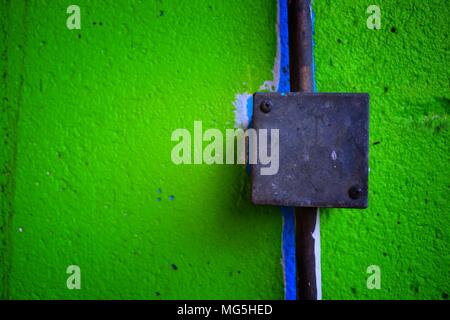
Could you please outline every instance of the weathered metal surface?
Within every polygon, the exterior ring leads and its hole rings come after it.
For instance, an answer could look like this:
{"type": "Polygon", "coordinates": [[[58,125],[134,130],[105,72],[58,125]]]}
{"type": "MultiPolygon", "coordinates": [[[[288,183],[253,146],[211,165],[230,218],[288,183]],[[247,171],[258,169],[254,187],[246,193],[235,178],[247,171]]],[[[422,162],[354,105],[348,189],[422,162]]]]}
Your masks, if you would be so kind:
{"type": "MultiPolygon", "coordinates": [[[[311,4],[311,0],[289,0],[288,5],[289,50],[290,80],[290,90],[293,92],[314,92],[314,85],[312,67],[313,54],[312,53],[312,25],[311,4]]],[[[302,300],[318,300],[317,286],[318,286],[316,273],[315,240],[313,233],[316,228],[318,209],[313,207],[295,207],[295,214],[296,254],[296,271],[297,299],[302,300]]]]}
{"type": "Polygon", "coordinates": [[[295,92],[299,91],[304,92],[313,92],[314,86],[312,67],[313,54],[312,53],[312,28],[311,5],[311,0],[289,0],[288,6],[289,49],[290,53],[289,66],[290,64],[290,91],[295,92]]]}
{"type": "MultiPolygon", "coordinates": [[[[279,129],[279,172],[274,175],[261,175],[261,167],[267,167],[259,163],[252,165],[252,201],[256,204],[311,207],[333,207],[366,208],[368,204],[367,194],[368,190],[368,144],[369,98],[367,94],[333,93],[288,93],[284,94],[274,93],[255,93],[254,100],[253,127],[258,133],[260,129],[279,129]],[[271,105],[267,113],[267,102],[271,105]]],[[[267,152],[271,152],[269,143],[267,152]]]]}

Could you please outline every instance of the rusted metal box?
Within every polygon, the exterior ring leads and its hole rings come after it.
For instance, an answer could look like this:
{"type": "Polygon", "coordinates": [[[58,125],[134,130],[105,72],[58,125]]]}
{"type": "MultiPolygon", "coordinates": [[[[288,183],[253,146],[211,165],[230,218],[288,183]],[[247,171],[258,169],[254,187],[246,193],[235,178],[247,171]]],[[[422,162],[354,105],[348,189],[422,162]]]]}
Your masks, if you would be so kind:
{"type": "MultiPolygon", "coordinates": [[[[333,207],[366,208],[368,204],[368,161],[369,95],[362,93],[255,93],[253,101],[253,127],[258,134],[261,129],[279,129],[279,166],[278,173],[271,175],[261,175],[261,168],[266,166],[259,163],[252,165],[252,202],[258,204],[304,207],[333,207]]],[[[268,153],[272,152],[269,142],[268,153]]]]}

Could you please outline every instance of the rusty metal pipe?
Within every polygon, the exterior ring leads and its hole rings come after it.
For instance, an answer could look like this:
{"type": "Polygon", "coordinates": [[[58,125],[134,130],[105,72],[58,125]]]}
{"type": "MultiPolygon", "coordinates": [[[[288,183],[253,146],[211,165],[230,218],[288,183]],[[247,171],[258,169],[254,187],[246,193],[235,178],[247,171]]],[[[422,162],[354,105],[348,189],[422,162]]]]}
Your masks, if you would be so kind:
{"type": "MultiPolygon", "coordinates": [[[[290,83],[292,92],[314,92],[314,85],[312,71],[312,27],[311,4],[311,0],[289,0],[288,5],[288,21],[290,60],[290,83]]],[[[316,226],[318,208],[298,207],[295,212],[296,254],[296,278],[297,300],[317,300],[317,286],[315,249],[315,241],[313,237],[313,233],[316,226]]]]}
{"type": "Polygon", "coordinates": [[[290,58],[290,83],[292,92],[313,92],[314,87],[312,72],[312,27],[311,4],[311,0],[289,0],[288,7],[289,42],[290,58]]]}

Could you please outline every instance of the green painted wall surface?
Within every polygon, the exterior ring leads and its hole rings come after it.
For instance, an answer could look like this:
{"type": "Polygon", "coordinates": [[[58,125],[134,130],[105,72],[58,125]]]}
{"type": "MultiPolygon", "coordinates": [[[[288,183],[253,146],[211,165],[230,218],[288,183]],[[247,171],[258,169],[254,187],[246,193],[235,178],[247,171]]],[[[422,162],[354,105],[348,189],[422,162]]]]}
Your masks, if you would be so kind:
{"type": "Polygon", "coordinates": [[[81,9],[81,30],[67,30],[66,25],[68,1],[2,1],[2,23],[6,25],[8,54],[2,61],[2,70],[7,70],[6,91],[2,121],[9,121],[7,142],[12,150],[5,166],[15,180],[3,196],[2,215],[6,240],[3,250],[3,298],[138,298],[153,299],[186,298],[283,298],[281,255],[281,219],[276,209],[251,206],[247,198],[249,182],[243,166],[175,166],[171,161],[171,132],[177,128],[193,129],[193,120],[202,120],[204,127],[232,128],[234,124],[233,101],[237,92],[254,92],[267,79],[271,79],[276,47],[276,2],[270,1],[76,1],[81,9]],[[66,268],[71,264],[81,266],[82,290],[68,290],[66,268]]]}
{"type": "MultiPolygon", "coordinates": [[[[14,299],[63,298],[134,298],[157,299],[184,298],[283,298],[281,255],[281,216],[278,208],[251,206],[249,199],[249,178],[241,166],[175,166],[170,159],[172,131],[177,128],[193,128],[193,120],[202,120],[204,127],[230,128],[234,126],[233,101],[237,93],[257,91],[262,82],[271,79],[276,49],[276,1],[80,1],[82,28],[78,31],[65,28],[67,1],[1,1],[1,34],[2,106],[0,122],[2,131],[1,166],[1,297],[14,299]],[[73,263],[81,267],[82,290],[68,290],[66,268],[73,263]]],[[[450,183],[448,174],[449,46],[448,36],[449,10],[445,1],[378,1],[382,11],[382,29],[377,31],[366,29],[367,1],[314,1],[316,78],[319,91],[369,92],[371,97],[370,202],[369,210],[321,210],[323,295],[325,299],[420,298],[448,299],[450,276],[448,197],[450,183]],[[379,264],[382,274],[382,290],[366,289],[367,266],[379,264]]]]}
{"type": "Polygon", "coordinates": [[[364,211],[350,210],[322,210],[321,220],[323,299],[447,299],[450,288],[449,219],[449,189],[450,185],[448,147],[448,116],[450,104],[449,73],[450,69],[449,40],[450,11],[447,1],[318,1],[314,2],[315,15],[315,51],[316,73],[318,91],[370,92],[370,148],[369,209],[364,211]],[[378,265],[381,270],[382,290],[366,290],[366,270],[369,265],[378,265]],[[368,16],[365,12],[369,4],[379,4],[382,19],[380,30],[370,30],[365,27],[368,16]]]}

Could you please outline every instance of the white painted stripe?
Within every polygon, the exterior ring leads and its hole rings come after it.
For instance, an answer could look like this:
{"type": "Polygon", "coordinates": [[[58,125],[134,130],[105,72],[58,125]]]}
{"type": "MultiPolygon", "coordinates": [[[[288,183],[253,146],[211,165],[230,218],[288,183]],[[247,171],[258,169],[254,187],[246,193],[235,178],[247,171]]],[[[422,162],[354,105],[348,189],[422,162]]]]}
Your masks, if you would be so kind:
{"type": "Polygon", "coordinates": [[[314,231],[312,235],[315,241],[314,248],[316,276],[317,300],[322,300],[322,290],[321,269],[321,256],[320,235],[320,211],[317,207],[316,222],[314,231]]]}

